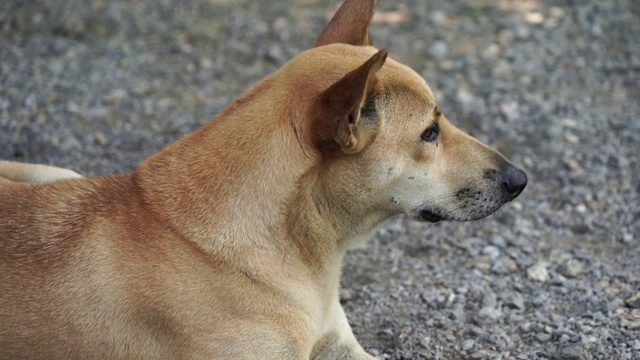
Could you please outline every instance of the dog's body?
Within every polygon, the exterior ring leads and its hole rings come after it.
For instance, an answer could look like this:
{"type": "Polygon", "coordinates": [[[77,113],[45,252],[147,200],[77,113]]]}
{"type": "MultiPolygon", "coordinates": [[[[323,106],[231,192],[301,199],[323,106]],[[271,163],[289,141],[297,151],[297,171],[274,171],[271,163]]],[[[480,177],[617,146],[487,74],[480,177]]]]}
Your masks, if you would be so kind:
{"type": "MultiPolygon", "coordinates": [[[[304,52],[240,96],[208,124],[143,162],[133,174],[62,180],[47,184],[0,183],[0,358],[59,359],[75,358],[188,359],[370,359],[354,338],[338,299],[341,260],[347,248],[370,234],[385,219],[401,213],[419,221],[471,220],[487,216],[519,194],[526,184],[526,176],[497,153],[457,129],[444,118],[427,84],[414,72],[368,45],[368,31],[374,1],[347,0],[317,41],[314,49],[304,52]]],[[[30,168],[0,162],[0,175],[10,180],[72,178],[78,174],[52,171],[49,177],[29,176],[30,168]]]]}

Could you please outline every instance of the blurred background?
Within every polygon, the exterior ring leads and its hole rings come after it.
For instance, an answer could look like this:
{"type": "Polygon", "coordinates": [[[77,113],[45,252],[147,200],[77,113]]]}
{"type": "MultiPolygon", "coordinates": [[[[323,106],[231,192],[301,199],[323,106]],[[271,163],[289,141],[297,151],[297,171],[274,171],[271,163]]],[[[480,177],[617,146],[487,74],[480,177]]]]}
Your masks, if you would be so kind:
{"type": "MultiPolygon", "coordinates": [[[[427,80],[454,124],[496,148],[529,173],[529,185],[522,195],[489,219],[469,224],[419,224],[400,217],[383,225],[374,240],[351,252],[346,260],[341,299],[358,338],[369,351],[384,359],[640,359],[640,103],[640,2],[632,0],[379,0],[371,35],[375,46],[389,48],[391,57],[412,67],[427,80]]],[[[3,0],[0,4],[0,159],[47,163],[71,168],[88,176],[132,171],[142,159],[207,121],[239,93],[310,46],[341,2],[333,0],[143,0],[129,1],[33,0],[3,0]]]]}

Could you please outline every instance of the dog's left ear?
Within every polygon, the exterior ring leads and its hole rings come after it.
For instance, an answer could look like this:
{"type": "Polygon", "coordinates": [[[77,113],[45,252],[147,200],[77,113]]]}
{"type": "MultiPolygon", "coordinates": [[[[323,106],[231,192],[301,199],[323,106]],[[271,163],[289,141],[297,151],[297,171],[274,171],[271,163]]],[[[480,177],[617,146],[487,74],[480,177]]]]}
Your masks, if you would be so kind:
{"type": "Polygon", "coordinates": [[[368,96],[372,95],[378,80],[375,75],[385,62],[388,52],[385,48],[374,55],[362,65],[350,72],[323,92],[320,105],[322,118],[316,128],[316,142],[321,146],[327,143],[337,144],[345,154],[356,153],[362,150],[373,138],[377,133],[379,125],[377,119],[373,122],[364,123],[360,121],[362,108],[368,96]]]}
{"type": "Polygon", "coordinates": [[[314,47],[336,43],[341,43],[359,46],[366,45],[370,45],[369,36],[369,30],[374,11],[376,0],[346,0],[340,7],[327,26],[319,36],[314,44],[314,47]]]}

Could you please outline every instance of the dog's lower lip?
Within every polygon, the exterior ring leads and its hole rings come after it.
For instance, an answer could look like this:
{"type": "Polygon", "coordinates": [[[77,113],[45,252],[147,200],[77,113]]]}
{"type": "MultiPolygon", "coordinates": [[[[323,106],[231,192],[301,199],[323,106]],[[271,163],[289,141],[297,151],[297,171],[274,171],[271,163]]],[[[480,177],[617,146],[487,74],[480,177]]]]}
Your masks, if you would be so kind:
{"type": "Polygon", "coordinates": [[[438,222],[442,220],[442,217],[428,210],[421,210],[420,213],[421,217],[425,220],[429,222],[433,222],[434,223],[438,222]]]}

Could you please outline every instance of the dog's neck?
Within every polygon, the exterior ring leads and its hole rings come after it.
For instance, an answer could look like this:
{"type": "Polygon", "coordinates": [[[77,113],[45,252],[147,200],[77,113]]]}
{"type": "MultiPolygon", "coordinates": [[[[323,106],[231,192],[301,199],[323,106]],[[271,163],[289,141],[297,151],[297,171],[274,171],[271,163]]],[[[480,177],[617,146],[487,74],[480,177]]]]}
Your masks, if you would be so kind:
{"type": "Polygon", "coordinates": [[[273,259],[299,259],[309,268],[322,272],[323,268],[337,268],[350,239],[359,234],[363,219],[354,219],[341,213],[345,209],[335,209],[313,169],[318,166],[319,156],[303,149],[292,124],[307,120],[298,118],[306,115],[305,109],[290,110],[292,105],[285,102],[287,89],[282,89],[271,78],[267,78],[249,90],[225,109],[209,123],[146,160],[136,172],[135,179],[144,184],[146,202],[174,231],[195,244],[204,251],[222,261],[227,257],[246,257],[247,262],[257,264],[269,257],[273,259]],[[249,130],[243,133],[237,132],[240,128],[249,130]],[[285,243],[293,241],[295,246],[285,243]]]}

